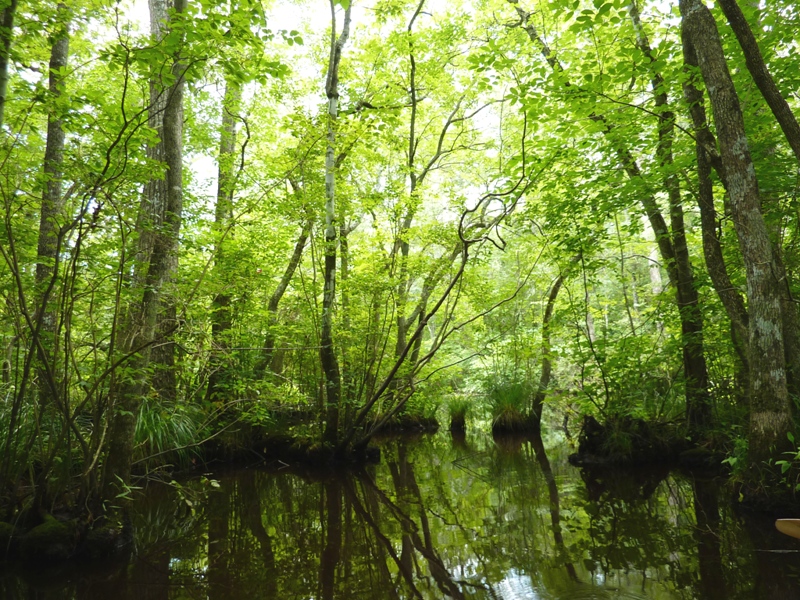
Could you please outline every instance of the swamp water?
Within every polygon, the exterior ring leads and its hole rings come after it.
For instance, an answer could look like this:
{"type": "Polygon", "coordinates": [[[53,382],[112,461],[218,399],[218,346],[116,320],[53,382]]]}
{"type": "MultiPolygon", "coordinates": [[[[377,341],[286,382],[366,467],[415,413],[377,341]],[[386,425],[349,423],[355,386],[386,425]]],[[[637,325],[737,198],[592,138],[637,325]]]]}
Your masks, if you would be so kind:
{"type": "Polygon", "coordinates": [[[763,599],[800,598],[800,542],[776,533],[771,519],[753,520],[737,517],[714,482],[680,474],[647,470],[586,474],[568,464],[566,446],[544,447],[539,439],[496,442],[487,437],[470,437],[459,442],[442,433],[430,438],[383,441],[381,462],[358,473],[299,474],[278,463],[209,474],[214,481],[185,481],[180,489],[152,484],[136,505],[133,516],[139,553],[128,565],[65,565],[47,572],[24,572],[10,564],[0,576],[0,597],[8,599],[174,600],[179,599],[403,599],[407,598],[534,599],[763,599]]]}

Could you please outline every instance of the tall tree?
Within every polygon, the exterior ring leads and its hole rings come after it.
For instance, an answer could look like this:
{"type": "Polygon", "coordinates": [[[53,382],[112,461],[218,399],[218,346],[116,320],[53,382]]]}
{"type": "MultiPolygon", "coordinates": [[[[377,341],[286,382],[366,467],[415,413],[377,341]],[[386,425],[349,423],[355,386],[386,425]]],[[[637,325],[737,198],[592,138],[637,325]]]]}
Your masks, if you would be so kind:
{"type": "MultiPolygon", "coordinates": [[[[740,398],[746,399],[749,392],[748,314],[743,297],[731,280],[717,231],[718,221],[714,198],[714,186],[711,178],[712,166],[717,170],[722,181],[726,181],[725,172],[718,152],[716,137],[711,133],[707,120],[703,92],[696,87],[692,78],[687,76],[683,84],[685,102],[688,106],[694,130],[696,164],[698,181],[697,188],[697,201],[700,211],[704,257],[711,282],[730,320],[732,342],[740,363],[737,373],[738,387],[743,388],[740,398]]],[[[682,31],[684,60],[688,71],[699,68],[693,47],[682,31]]]]}
{"type": "MultiPolygon", "coordinates": [[[[183,200],[182,173],[182,152],[184,67],[178,56],[180,47],[169,47],[164,53],[173,57],[166,62],[168,77],[157,76],[151,83],[150,123],[159,132],[160,141],[148,152],[154,160],[164,161],[165,176],[152,179],[145,187],[138,223],[137,259],[134,268],[133,299],[116,341],[118,353],[130,357],[129,366],[115,375],[110,394],[113,413],[104,472],[104,489],[107,497],[115,487],[127,485],[130,477],[135,431],[142,395],[146,393],[149,382],[146,374],[150,365],[151,346],[157,342],[158,318],[164,286],[170,276],[175,263],[183,200]]],[[[157,43],[164,43],[170,16],[168,0],[150,0],[151,34],[157,43]]],[[[172,14],[182,14],[186,7],[186,0],[172,0],[172,14]]]]}
{"type": "Polygon", "coordinates": [[[325,90],[328,102],[327,111],[327,144],[325,156],[325,196],[326,200],[324,288],[321,321],[320,346],[320,358],[325,380],[326,410],[325,430],[323,438],[326,443],[334,446],[338,439],[340,399],[341,395],[341,377],[335,349],[333,343],[333,313],[335,297],[336,266],[337,258],[337,219],[335,199],[336,127],[338,115],[339,87],[339,66],[343,48],[349,36],[352,2],[347,2],[342,29],[338,39],[336,35],[336,0],[330,0],[331,25],[330,50],[325,90]]]}
{"type": "Polygon", "coordinates": [[[214,228],[217,239],[215,251],[215,267],[222,289],[214,295],[211,308],[212,332],[212,351],[206,397],[207,401],[215,400],[226,391],[226,384],[229,380],[226,355],[229,344],[228,338],[232,325],[232,299],[227,287],[223,273],[225,261],[225,240],[229,237],[233,222],[233,199],[235,184],[235,167],[237,122],[239,106],[241,101],[241,84],[230,77],[226,79],[222,107],[222,119],[220,131],[220,142],[218,154],[218,173],[214,228]]]}
{"type": "Polygon", "coordinates": [[[62,239],[61,227],[63,219],[62,170],[65,137],[60,100],[64,90],[66,70],[69,51],[69,11],[64,3],[58,5],[56,16],[56,29],[54,33],[49,64],[49,99],[47,134],[43,171],[44,175],[44,188],[40,213],[36,273],[36,297],[37,313],[35,321],[39,323],[38,372],[40,406],[44,407],[54,402],[59,393],[55,360],[57,349],[57,326],[58,314],[52,300],[57,284],[59,255],[59,249],[62,239]]]}
{"type": "MultiPolygon", "coordinates": [[[[686,239],[683,211],[677,175],[671,170],[674,115],[669,109],[662,76],[651,67],[651,80],[655,102],[659,107],[659,140],[656,151],[664,173],[664,185],[670,201],[670,227],[666,222],[654,194],[647,188],[640,196],[641,207],[655,235],[657,245],[671,284],[676,291],[675,299],[681,321],[683,363],[686,382],[686,408],[687,424],[692,428],[702,427],[708,421],[710,414],[707,368],[703,351],[702,321],[686,239]]],[[[606,115],[593,112],[588,117],[600,126],[600,131],[611,143],[617,159],[630,180],[639,181],[643,176],[641,168],[634,154],[618,136],[606,115]]],[[[563,74],[565,68],[531,21],[532,13],[519,6],[518,0],[508,0],[514,7],[523,29],[553,70],[560,75],[564,87],[570,92],[579,91],[563,74]]],[[[645,55],[650,52],[649,64],[655,62],[646,37],[638,21],[638,10],[632,5],[631,16],[638,30],[637,44],[645,55]]]]}
{"type": "Polygon", "coordinates": [[[792,427],[791,408],[787,387],[780,284],[774,273],[778,271],[768,230],[762,214],[758,183],[747,140],[739,99],[732,81],[715,21],[710,11],[700,0],[681,0],[680,9],[687,42],[694,49],[712,106],[731,202],[732,215],[746,272],[749,311],[750,385],[750,421],[749,444],[750,459],[754,463],[768,458],[774,448],[786,445],[786,435],[792,427]]]}
{"type": "Polygon", "coordinates": [[[704,352],[702,315],[688,248],[681,190],[673,159],[673,143],[675,135],[675,115],[669,105],[664,77],[656,67],[656,58],[642,23],[636,1],[629,4],[629,11],[637,37],[637,46],[648,60],[654,103],[658,117],[658,138],[656,153],[662,172],[662,181],[669,200],[670,232],[675,255],[676,299],[681,318],[682,347],[684,370],[686,381],[686,420],[690,430],[697,432],[710,425],[711,407],[708,386],[708,373],[704,352]]]}

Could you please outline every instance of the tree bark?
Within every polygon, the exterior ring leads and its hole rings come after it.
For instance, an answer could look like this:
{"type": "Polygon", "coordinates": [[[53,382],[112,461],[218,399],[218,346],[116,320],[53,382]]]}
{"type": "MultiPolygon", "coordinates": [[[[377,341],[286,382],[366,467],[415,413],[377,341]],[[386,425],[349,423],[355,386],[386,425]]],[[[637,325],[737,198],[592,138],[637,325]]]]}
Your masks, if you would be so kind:
{"type": "MultiPolygon", "coordinates": [[[[780,92],[767,67],[753,32],[736,0],[719,0],[720,5],[742,49],[748,70],[782,130],[799,164],[800,164],[800,126],[788,103],[780,92]]],[[[782,291],[782,311],[784,327],[784,341],[787,372],[787,382],[790,394],[796,396],[800,395],[800,317],[797,306],[790,294],[786,279],[786,270],[781,253],[779,232],[775,231],[773,235],[774,257],[777,269],[776,274],[784,283],[782,291]]],[[[762,204],[766,207],[773,203],[762,197],[762,204]]]]}
{"type": "Polygon", "coordinates": [[[352,3],[348,3],[345,13],[342,31],[337,40],[336,35],[335,2],[331,0],[331,43],[328,70],[326,81],[326,94],[328,101],[328,124],[325,166],[326,219],[325,240],[325,264],[323,302],[321,319],[320,356],[321,364],[325,379],[326,403],[326,415],[323,441],[332,446],[337,445],[338,438],[341,383],[339,367],[332,338],[337,252],[337,231],[335,197],[335,165],[336,125],[338,114],[338,71],[342,50],[349,35],[350,19],[352,3]]]}
{"type": "Polygon", "coordinates": [[[42,409],[56,401],[59,392],[58,378],[56,374],[56,357],[58,353],[57,328],[57,313],[51,298],[58,279],[58,250],[60,243],[60,221],[63,216],[62,170],[65,135],[58,102],[64,90],[65,74],[69,52],[69,35],[68,12],[65,4],[59,4],[57,18],[62,21],[56,25],[57,30],[53,37],[49,67],[49,101],[47,135],[43,169],[44,177],[44,188],[40,213],[36,273],[36,290],[37,322],[41,322],[37,364],[37,370],[39,402],[42,409]]]}
{"type": "Polygon", "coordinates": [[[688,42],[695,50],[702,75],[711,100],[731,202],[733,220],[746,270],[749,309],[750,385],[750,416],[749,449],[751,462],[756,463],[767,459],[775,448],[781,449],[786,443],[786,436],[792,426],[790,401],[787,388],[780,285],[768,230],[761,211],[758,184],[746,137],[740,104],[726,62],[716,24],[710,12],[700,0],[680,0],[682,24],[688,42]]]}
{"type": "MultiPolygon", "coordinates": [[[[712,283],[731,322],[733,332],[734,344],[746,365],[748,349],[748,316],[743,298],[730,280],[719,239],[716,234],[717,221],[711,177],[711,169],[715,162],[717,171],[725,186],[726,175],[717,152],[717,141],[709,129],[704,104],[703,94],[690,79],[684,82],[684,98],[688,106],[693,125],[696,141],[696,153],[698,169],[698,203],[700,211],[704,253],[707,267],[712,283]]],[[[684,62],[690,69],[699,67],[694,49],[684,34],[684,62]]]]}
{"type": "Polygon", "coordinates": [[[796,158],[800,164],[800,126],[788,103],[780,92],[766,65],[756,39],[741,9],[735,0],[717,0],[723,11],[742,49],[747,68],[761,93],[779,124],[796,158]]]}

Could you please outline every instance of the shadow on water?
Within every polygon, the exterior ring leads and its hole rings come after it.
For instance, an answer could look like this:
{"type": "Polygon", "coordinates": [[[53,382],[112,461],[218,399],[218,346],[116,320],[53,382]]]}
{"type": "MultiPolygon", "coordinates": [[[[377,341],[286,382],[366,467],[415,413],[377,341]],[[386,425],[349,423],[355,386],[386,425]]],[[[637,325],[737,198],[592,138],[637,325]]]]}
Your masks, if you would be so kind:
{"type": "Polygon", "coordinates": [[[771,522],[738,516],[722,494],[719,482],[656,470],[581,471],[568,464],[563,446],[549,446],[539,437],[498,438],[442,435],[410,441],[398,438],[383,441],[382,462],[357,473],[332,472],[312,477],[292,470],[247,469],[215,474],[218,488],[200,480],[185,482],[180,489],[153,485],[137,504],[134,519],[138,543],[138,555],[127,564],[66,565],[55,571],[21,571],[18,565],[8,565],[0,575],[0,597],[14,599],[172,600],[202,598],[211,600],[260,599],[532,599],[774,599],[800,597],[800,542],[775,533],[771,522]]]}

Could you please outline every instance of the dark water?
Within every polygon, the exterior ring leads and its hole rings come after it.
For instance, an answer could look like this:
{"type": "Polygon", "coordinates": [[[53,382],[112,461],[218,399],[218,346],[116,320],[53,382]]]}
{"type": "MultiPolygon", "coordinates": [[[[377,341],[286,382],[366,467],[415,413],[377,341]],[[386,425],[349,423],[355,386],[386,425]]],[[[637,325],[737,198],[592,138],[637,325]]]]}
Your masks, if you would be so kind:
{"type": "Polygon", "coordinates": [[[10,567],[0,580],[2,598],[48,599],[53,598],[133,600],[202,599],[398,599],[405,598],[536,599],[759,599],[800,598],[800,542],[774,532],[772,520],[750,521],[737,516],[712,481],[650,470],[590,476],[567,464],[565,446],[545,449],[537,439],[497,444],[482,436],[459,443],[443,433],[433,438],[384,442],[382,463],[357,474],[328,473],[313,478],[276,464],[211,475],[220,487],[198,480],[183,483],[182,489],[151,486],[135,509],[139,556],[128,565],[67,565],[56,571],[22,573],[10,567]]]}

